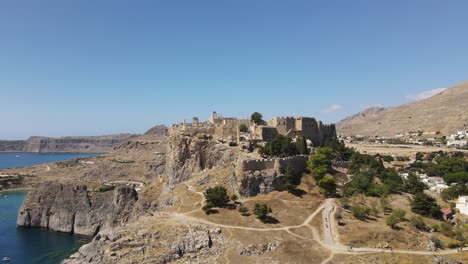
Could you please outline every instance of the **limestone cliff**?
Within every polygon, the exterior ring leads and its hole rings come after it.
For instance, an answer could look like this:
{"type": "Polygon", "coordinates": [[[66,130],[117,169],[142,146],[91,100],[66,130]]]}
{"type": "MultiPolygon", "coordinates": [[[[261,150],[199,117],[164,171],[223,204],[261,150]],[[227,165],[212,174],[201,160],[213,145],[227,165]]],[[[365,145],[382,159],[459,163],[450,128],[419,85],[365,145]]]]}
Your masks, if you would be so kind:
{"type": "Polygon", "coordinates": [[[186,135],[178,133],[174,133],[169,135],[166,157],[166,173],[168,186],[172,188],[182,182],[187,181],[192,174],[200,172],[206,169],[211,169],[216,166],[225,166],[235,161],[237,152],[238,152],[236,148],[231,148],[205,135],[186,135]]]}
{"type": "Polygon", "coordinates": [[[64,137],[60,138],[40,137],[31,137],[27,140],[7,141],[0,141],[0,152],[33,152],[44,153],[59,152],[92,153],[99,153],[111,151],[115,145],[128,140],[137,136],[132,134],[120,134],[118,135],[99,136],[87,137],[64,137]]]}
{"type": "Polygon", "coordinates": [[[102,193],[88,191],[87,187],[83,185],[78,185],[55,183],[44,183],[43,185],[29,192],[25,199],[23,204],[19,211],[17,221],[17,226],[29,228],[46,228],[51,230],[88,236],[93,236],[103,229],[110,229],[123,223],[128,221],[134,205],[137,200],[137,194],[134,189],[126,186],[117,187],[114,191],[110,191],[102,193]]]}

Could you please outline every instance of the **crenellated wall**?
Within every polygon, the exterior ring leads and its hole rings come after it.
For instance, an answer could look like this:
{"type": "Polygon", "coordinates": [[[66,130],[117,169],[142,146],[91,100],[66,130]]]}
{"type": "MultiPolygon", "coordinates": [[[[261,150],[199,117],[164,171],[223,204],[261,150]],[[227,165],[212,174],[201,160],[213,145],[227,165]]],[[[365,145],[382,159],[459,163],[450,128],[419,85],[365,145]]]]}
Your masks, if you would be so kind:
{"type": "Polygon", "coordinates": [[[259,171],[272,169],[276,171],[276,172],[280,174],[284,173],[284,172],[288,165],[292,166],[295,173],[301,173],[305,171],[306,167],[306,163],[309,157],[305,155],[300,155],[296,156],[283,158],[255,159],[239,160],[237,163],[237,173],[240,175],[248,171],[259,171]]]}

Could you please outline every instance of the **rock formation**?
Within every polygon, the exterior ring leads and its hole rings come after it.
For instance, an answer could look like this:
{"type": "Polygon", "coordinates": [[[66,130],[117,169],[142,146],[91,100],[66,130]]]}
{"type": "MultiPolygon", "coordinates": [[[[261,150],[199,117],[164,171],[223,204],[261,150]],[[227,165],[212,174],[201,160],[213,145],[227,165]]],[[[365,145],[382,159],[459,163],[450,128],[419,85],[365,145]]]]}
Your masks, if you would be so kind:
{"type": "Polygon", "coordinates": [[[235,161],[237,151],[204,135],[197,135],[189,136],[177,133],[169,135],[166,159],[166,170],[168,186],[173,187],[189,179],[190,175],[220,165],[224,166],[235,161]]]}
{"type": "Polygon", "coordinates": [[[128,221],[134,205],[137,200],[137,194],[133,188],[122,186],[116,188],[115,190],[101,193],[88,191],[87,187],[83,185],[78,185],[55,183],[46,183],[29,192],[22,206],[19,211],[17,221],[17,226],[29,228],[44,228],[56,231],[89,236],[93,236],[103,229],[109,229],[128,221]]]}

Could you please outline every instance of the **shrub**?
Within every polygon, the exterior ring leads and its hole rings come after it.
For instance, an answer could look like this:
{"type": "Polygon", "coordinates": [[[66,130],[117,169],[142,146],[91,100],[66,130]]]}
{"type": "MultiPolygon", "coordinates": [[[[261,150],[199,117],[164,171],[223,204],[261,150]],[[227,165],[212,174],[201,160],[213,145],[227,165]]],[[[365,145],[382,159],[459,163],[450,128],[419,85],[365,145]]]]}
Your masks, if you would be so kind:
{"type": "Polygon", "coordinates": [[[368,217],[368,216],[370,212],[370,208],[366,207],[367,206],[353,205],[351,208],[352,213],[354,217],[360,220],[363,220],[368,217]]]}
{"type": "Polygon", "coordinates": [[[248,132],[248,126],[245,124],[243,123],[239,125],[239,128],[240,132],[248,132]]]}
{"type": "Polygon", "coordinates": [[[423,218],[420,216],[413,216],[410,220],[411,224],[416,228],[419,230],[426,230],[426,225],[423,218]]]}
{"type": "Polygon", "coordinates": [[[463,244],[459,243],[454,243],[452,242],[450,243],[446,246],[450,249],[455,249],[461,246],[463,244]]]}
{"type": "Polygon", "coordinates": [[[395,225],[402,221],[403,220],[406,213],[405,211],[400,209],[396,209],[396,210],[392,212],[392,214],[386,218],[386,224],[392,228],[395,228],[395,225]]]}
{"type": "Polygon", "coordinates": [[[271,207],[270,207],[265,204],[255,204],[254,210],[253,211],[257,218],[258,219],[262,222],[266,222],[269,218],[269,214],[273,212],[272,211],[271,207]]]}
{"type": "Polygon", "coordinates": [[[232,202],[236,202],[238,200],[238,196],[236,194],[232,194],[230,198],[232,202]]]}
{"type": "Polygon", "coordinates": [[[389,163],[394,161],[395,160],[394,157],[393,157],[390,155],[382,155],[381,157],[383,161],[389,163]]]}
{"type": "Polygon", "coordinates": [[[448,237],[451,237],[455,236],[455,231],[454,233],[452,226],[448,223],[446,222],[442,222],[440,225],[441,233],[448,237]]]}
{"type": "Polygon", "coordinates": [[[96,190],[99,192],[104,192],[111,191],[115,189],[115,186],[105,185],[100,187],[96,190]]]}
{"type": "Polygon", "coordinates": [[[217,186],[212,188],[208,188],[204,193],[206,201],[206,204],[212,207],[222,207],[228,203],[230,199],[228,195],[227,196],[227,191],[225,187],[218,185],[220,186],[217,186]]]}
{"type": "Polygon", "coordinates": [[[398,161],[408,161],[411,159],[409,157],[405,156],[397,156],[396,159],[398,161]]]}
{"type": "Polygon", "coordinates": [[[440,225],[436,224],[432,224],[434,225],[431,225],[431,229],[432,229],[436,232],[440,232],[440,225]]]}
{"type": "Polygon", "coordinates": [[[241,214],[245,216],[245,215],[249,215],[248,214],[249,209],[246,207],[247,206],[241,205],[238,210],[241,214]]]}

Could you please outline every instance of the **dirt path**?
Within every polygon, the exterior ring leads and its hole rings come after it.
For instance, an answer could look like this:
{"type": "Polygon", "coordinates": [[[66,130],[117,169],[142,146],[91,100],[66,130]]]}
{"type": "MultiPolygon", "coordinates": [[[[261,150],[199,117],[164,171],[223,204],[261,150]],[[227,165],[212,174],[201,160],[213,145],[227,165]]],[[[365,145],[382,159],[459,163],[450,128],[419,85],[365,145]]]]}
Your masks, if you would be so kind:
{"type": "MultiPolygon", "coordinates": [[[[192,186],[188,184],[185,184],[188,190],[202,196],[202,200],[200,208],[184,213],[173,213],[169,216],[177,220],[185,223],[188,222],[192,222],[225,228],[229,231],[231,238],[232,234],[228,229],[235,229],[257,231],[265,232],[272,231],[284,231],[293,236],[306,240],[313,240],[317,242],[323,247],[330,251],[330,256],[321,263],[324,264],[332,260],[335,254],[358,254],[381,253],[395,253],[421,255],[443,255],[457,253],[457,249],[449,250],[442,250],[437,252],[429,251],[401,250],[397,250],[370,248],[363,247],[361,248],[353,248],[340,244],[338,240],[338,233],[334,231],[336,224],[334,217],[335,207],[333,204],[334,199],[328,199],[304,220],[302,224],[298,225],[279,227],[265,228],[249,227],[216,223],[208,220],[188,215],[193,212],[201,209],[205,201],[203,193],[199,192],[192,186]],[[319,236],[315,228],[310,225],[310,222],[322,211],[323,224],[322,228],[323,232],[323,241],[319,236]],[[312,235],[312,239],[301,236],[290,231],[292,229],[300,228],[303,227],[307,227],[311,229],[312,235]]],[[[223,257],[228,261],[226,253],[223,257]]],[[[468,250],[468,246],[462,250],[464,250],[464,251],[468,250]]]]}

